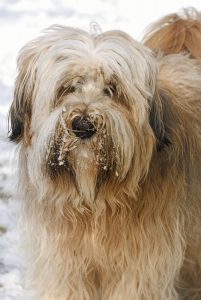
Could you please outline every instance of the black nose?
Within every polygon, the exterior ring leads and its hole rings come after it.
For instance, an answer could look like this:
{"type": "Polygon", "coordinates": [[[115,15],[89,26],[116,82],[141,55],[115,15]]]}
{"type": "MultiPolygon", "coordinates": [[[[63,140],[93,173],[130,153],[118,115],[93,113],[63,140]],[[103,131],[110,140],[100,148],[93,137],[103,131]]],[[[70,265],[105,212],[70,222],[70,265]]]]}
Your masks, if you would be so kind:
{"type": "Polygon", "coordinates": [[[86,117],[78,116],[77,118],[76,116],[72,123],[72,128],[75,135],[81,139],[86,139],[91,137],[95,134],[96,130],[94,127],[94,126],[86,117]]]}

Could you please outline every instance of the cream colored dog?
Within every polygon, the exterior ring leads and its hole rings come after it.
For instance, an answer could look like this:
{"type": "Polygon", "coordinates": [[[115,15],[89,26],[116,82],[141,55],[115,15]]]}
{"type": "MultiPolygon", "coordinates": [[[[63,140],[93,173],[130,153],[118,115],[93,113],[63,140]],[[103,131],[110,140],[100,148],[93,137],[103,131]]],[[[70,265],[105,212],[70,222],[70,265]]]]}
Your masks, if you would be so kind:
{"type": "MultiPolygon", "coordinates": [[[[30,263],[28,275],[29,283],[34,291],[33,299],[52,300],[152,300],[201,299],[201,186],[200,182],[201,168],[201,61],[184,53],[155,56],[149,49],[121,31],[109,31],[96,36],[79,29],[58,26],[50,28],[44,35],[26,45],[21,51],[18,62],[19,72],[16,82],[14,99],[10,112],[11,128],[10,139],[19,143],[19,190],[23,200],[25,235],[30,263]]],[[[200,24],[199,14],[195,21],[200,24]]],[[[163,26],[170,26],[167,22],[163,26]]]]}

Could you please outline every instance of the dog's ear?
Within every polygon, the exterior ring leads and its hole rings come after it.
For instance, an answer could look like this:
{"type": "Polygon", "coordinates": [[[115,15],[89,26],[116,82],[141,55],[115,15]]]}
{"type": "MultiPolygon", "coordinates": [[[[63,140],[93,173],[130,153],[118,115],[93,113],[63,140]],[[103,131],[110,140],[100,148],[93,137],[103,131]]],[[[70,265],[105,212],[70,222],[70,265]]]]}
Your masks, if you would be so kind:
{"type": "Polygon", "coordinates": [[[150,109],[149,116],[149,121],[156,138],[157,142],[157,151],[159,152],[162,150],[171,143],[169,131],[169,117],[171,120],[171,110],[168,108],[170,107],[169,98],[168,92],[162,89],[158,88],[157,88],[153,97],[150,109]]]}
{"type": "Polygon", "coordinates": [[[14,95],[14,99],[11,105],[9,113],[9,139],[17,143],[24,139],[25,144],[30,144],[30,134],[29,130],[31,117],[32,107],[32,97],[35,83],[36,75],[36,54],[33,49],[26,47],[21,51],[18,60],[18,75],[15,84],[14,95]]]}

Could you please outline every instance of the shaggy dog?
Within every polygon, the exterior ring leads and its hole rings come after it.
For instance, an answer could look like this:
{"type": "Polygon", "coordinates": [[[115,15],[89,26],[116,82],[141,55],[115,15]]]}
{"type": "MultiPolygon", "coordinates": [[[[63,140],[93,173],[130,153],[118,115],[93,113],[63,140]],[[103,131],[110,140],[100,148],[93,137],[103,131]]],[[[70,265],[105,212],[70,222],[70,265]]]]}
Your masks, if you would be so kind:
{"type": "Polygon", "coordinates": [[[201,299],[201,186],[200,182],[201,166],[201,61],[197,58],[201,57],[201,20],[198,13],[195,17],[188,11],[183,19],[174,15],[163,20],[150,30],[145,43],[154,49],[161,48],[167,55],[160,53],[156,55],[147,47],[135,41],[126,33],[119,31],[111,31],[96,35],[76,28],[53,26],[39,38],[27,44],[20,53],[18,62],[19,74],[16,81],[14,97],[10,112],[11,131],[9,138],[19,144],[19,189],[23,202],[25,234],[30,263],[28,277],[34,291],[33,300],[154,300],[201,299]],[[173,54],[184,50],[191,53],[173,54]]]}

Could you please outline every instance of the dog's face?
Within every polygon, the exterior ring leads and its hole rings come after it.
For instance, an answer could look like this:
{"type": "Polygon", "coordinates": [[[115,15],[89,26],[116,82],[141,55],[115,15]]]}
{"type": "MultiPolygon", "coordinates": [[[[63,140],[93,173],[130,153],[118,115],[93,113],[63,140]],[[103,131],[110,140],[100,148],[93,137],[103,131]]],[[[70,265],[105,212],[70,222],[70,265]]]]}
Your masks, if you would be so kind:
{"type": "Polygon", "coordinates": [[[101,187],[106,186],[111,188],[120,185],[124,182],[130,182],[130,188],[137,185],[148,169],[156,139],[155,139],[153,127],[150,123],[150,113],[155,92],[156,72],[156,65],[151,53],[147,48],[131,39],[128,35],[119,31],[111,31],[95,36],[91,35],[84,31],[65,27],[57,27],[50,30],[44,35],[25,46],[19,57],[19,73],[16,83],[15,98],[10,111],[11,121],[11,140],[19,141],[26,154],[30,180],[39,180],[39,172],[50,179],[53,185],[57,186],[59,181],[71,183],[82,198],[88,201],[94,200],[101,187]]]}

